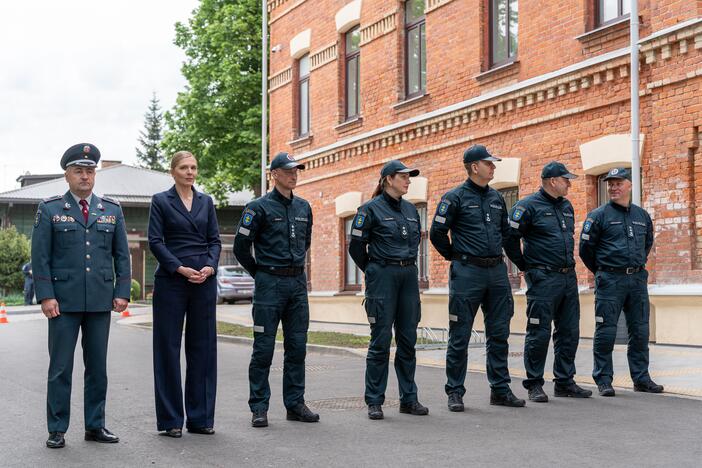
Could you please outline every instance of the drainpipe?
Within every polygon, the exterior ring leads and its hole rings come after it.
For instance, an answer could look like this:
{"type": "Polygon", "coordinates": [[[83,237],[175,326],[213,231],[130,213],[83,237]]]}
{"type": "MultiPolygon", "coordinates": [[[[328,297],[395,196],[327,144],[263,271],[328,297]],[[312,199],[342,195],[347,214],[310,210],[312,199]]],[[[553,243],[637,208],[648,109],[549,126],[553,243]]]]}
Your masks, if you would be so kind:
{"type": "Polygon", "coordinates": [[[266,170],[268,157],[267,152],[267,133],[268,77],[268,25],[267,0],[263,0],[262,3],[262,117],[261,132],[262,136],[261,149],[261,197],[267,193],[266,180],[266,170]]]}
{"type": "Polygon", "coordinates": [[[640,120],[639,97],[639,27],[638,0],[631,0],[630,25],[630,70],[631,108],[630,112],[631,116],[631,139],[632,145],[631,149],[632,153],[632,203],[641,205],[641,173],[640,150],[640,120]]]}

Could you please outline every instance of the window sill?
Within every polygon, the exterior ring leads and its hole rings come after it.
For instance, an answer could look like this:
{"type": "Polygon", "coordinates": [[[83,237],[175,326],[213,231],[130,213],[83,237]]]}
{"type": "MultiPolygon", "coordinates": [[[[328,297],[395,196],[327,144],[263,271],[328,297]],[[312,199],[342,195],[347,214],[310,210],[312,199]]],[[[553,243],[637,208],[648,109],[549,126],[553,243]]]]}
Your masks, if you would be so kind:
{"type": "Polygon", "coordinates": [[[313,139],[313,135],[311,134],[307,134],[309,135],[302,136],[298,138],[288,142],[287,144],[293,148],[296,149],[307,146],[311,144],[313,139]]]}
{"type": "Polygon", "coordinates": [[[623,30],[628,27],[630,21],[629,14],[619,19],[604,25],[598,27],[581,35],[575,37],[575,39],[584,42],[588,42],[592,40],[600,39],[602,37],[615,31],[623,30]]]}
{"type": "Polygon", "coordinates": [[[412,97],[399,102],[391,106],[395,110],[403,110],[407,107],[411,106],[411,105],[416,103],[421,102],[430,97],[430,93],[424,93],[424,94],[412,97]]]}
{"type": "Polygon", "coordinates": [[[342,290],[334,294],[334,297],[341,296],[357,296],[358,294],[361,290],[360,285],[359,288],[355,290],[351,289],[346,290],[342,290]]]}
{"type": "Polygon", "coordinates": [[[342,133],[346,132],[360,128],[363,124],[363,116],[358,116],[343,122],[334,127],[337,132],[342,133]]]}
{"type": "Polygon", "coordinates": [[[511,62],[501,65],[495,67],[485,71],[473,77],[477,80],[481,82],[488,81],[494,79],[504,78],[506,76],[510,76],[519,72],[519,68],[520,62],[516,59],[511,62]]]}

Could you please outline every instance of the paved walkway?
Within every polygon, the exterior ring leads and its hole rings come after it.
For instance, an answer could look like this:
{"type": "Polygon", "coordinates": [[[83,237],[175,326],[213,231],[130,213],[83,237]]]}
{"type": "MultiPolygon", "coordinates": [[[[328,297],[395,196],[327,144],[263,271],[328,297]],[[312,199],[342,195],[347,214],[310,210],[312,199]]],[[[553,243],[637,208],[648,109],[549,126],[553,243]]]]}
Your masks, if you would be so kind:
{"type": "MultiPolygon", "coordinates": [[[[667,394],[691,397],[702,399],[702,348],[693,347],[666,346],[651,344],[650,349],[650,372],[655,381],[665,386],[667,394]]],[[[579,373],[576,377],[578,383],[586,385],[595,385],[590,375],[592,368],[592,339],[581,339],[576,359],[576,367],[579,373]]],[[[218,320],[252,326],[251,304],[218,305],[218,320]]],[[[626,354],[626,345],[615,345],[613,357],[615,372],[614,387],[630,389],[634,386],[629,376],[626,354]]],[[[511,377],[525,378],[523,362],[524,335],[511,335],[509,365],[511,377]]],[[[369,326],[318,322],[311,322],[310,331],[331,331],[362,335],[369,335],[369,326]]],[[[444,368],[445,364],[445,349],[418,350],[417,356],[419,365],[444,368]]],[[[485,373],[485,350],[482,344],[474,343],[469,350],[469,371],[485,373]]],[[[20,306],[8,308],[8,317],[11,322],[36,319],[39,309],[35,306],[20,306]]],[[[133,317],[120,321],[124,324],[135,324],[151,321],[151,307],[135,305],[130,308],[133,317]]],[[[548,355],[546,369],[552,368],[553,357],[551,345],[548,355]]],[[[552,379],[552,375],[549,371],[545,376],[546,380],[552,379]]],[[[515,391],[523,396],[524,392],[516,386],[515,391]]],[[[354,350],[361,355],[365,350],[354,350]]]]}
{"type": "MultiPolygon", "coordinates": [[[[529,404],[522,409],[489,406],[488,387],[483,375],[470,373],[466,413],[450,413],[446,407],[442,368],[418,367],[416,376],[420,400],[431,409],[429,416],[419,417],[397,413],[398,393],[394,371],[390,369],[384,421],[369,421],[362,398],[365,361],[354,356],[308,352],[306,402],[321,414],[320,424],[305,424],[286,421],[281,395],[282,353],[276,351],[270,377],[272,392],[268,429],[250,428],[247,373],[250,344],[218,343],[218,394],[214,437],[184,433],[182,440],[158,436],[155,425],[150,331],[116,324],[111,329],[108,369],[107,427],[122,438],[119,444],[103,445],[83,441],[83,385],[80,346],[76,353],[71,423],[63,450],[46,449],[45,402],[48,359],[46,318],[18,321],[19,315],[11,315],[11,324],[0,326],[0,374],[2,381],[0,440],[0,467],[51,467],[240,467],[434,467],[458,466],[523,467],[566,466],[570,468],[599,466],[616,467],[699,467],[702,456],[700,437],[702,401],[621,391],[616,398],[595,397],[585,400],[554,398],[547,404],[529,404]]],[[[552,393],[552,384],[546,383],[546,392],[552,393]]]]}

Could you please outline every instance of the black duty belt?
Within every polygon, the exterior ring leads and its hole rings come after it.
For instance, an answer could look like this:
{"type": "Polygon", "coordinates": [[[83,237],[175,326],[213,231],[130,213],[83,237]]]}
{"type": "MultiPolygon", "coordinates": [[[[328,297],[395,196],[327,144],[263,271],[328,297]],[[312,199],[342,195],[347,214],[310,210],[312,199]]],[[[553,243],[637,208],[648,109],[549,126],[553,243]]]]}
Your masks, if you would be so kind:
{"type": "Polygon", "coordinates": [[[263,266],[259,266],[258,269],[274,275],[281,276],[296,276],[301,275],[304,271],[304,267],[285,267],[263,266]]]}
{"type": "Polygon", "coordinates": [[[575,269],[573,266],[560,268],[554,267],[547,265],[528,265],[526,270],[533,269],[544,270],[553,272],[557,272],[563,274],[568,274],[575,271],[575,269]]]}
{"type": "Polygon", "coordinates": [[[412,266],[416,265],[416,259],[377,259],[373,258],[369,261],[383,265],[395,265],[404,267],[408,266],[412,266]]]}
{"type": "Polygon", "coordinates": [[[599,266],[598,269],[600,271],[618,273],[626,274],[629,275],[637,273],[641,271],[645,270],[645,266],[631,267],[627,267],[619,268],[613,267],[599,266]]]}
{"type": "Polygon", "coordinates": [[[503,256],[485,257],[478,257],[465,254],[453,253],[452,256],[452,260],[459,261],[463,263],[468,263],[476,266],[485,267],[493,267],[498,265],[503,262],[503,256]]]}

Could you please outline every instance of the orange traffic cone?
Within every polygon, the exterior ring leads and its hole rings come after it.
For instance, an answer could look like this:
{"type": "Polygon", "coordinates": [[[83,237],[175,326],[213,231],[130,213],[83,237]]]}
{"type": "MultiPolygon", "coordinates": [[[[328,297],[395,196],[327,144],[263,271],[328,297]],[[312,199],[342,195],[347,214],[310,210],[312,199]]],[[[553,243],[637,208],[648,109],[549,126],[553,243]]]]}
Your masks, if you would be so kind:
{"type": "Polygon", "coordinates": [[[128,309],[128,308],[121,313],[121,317],[130,317],[131,315],[128,309]]]}
{"type": "Polygon", "coordinates": [[[0,303],[0,324],[5,324],[9,323],[7,317],[6,307],[4,302],[0,303]]]}

